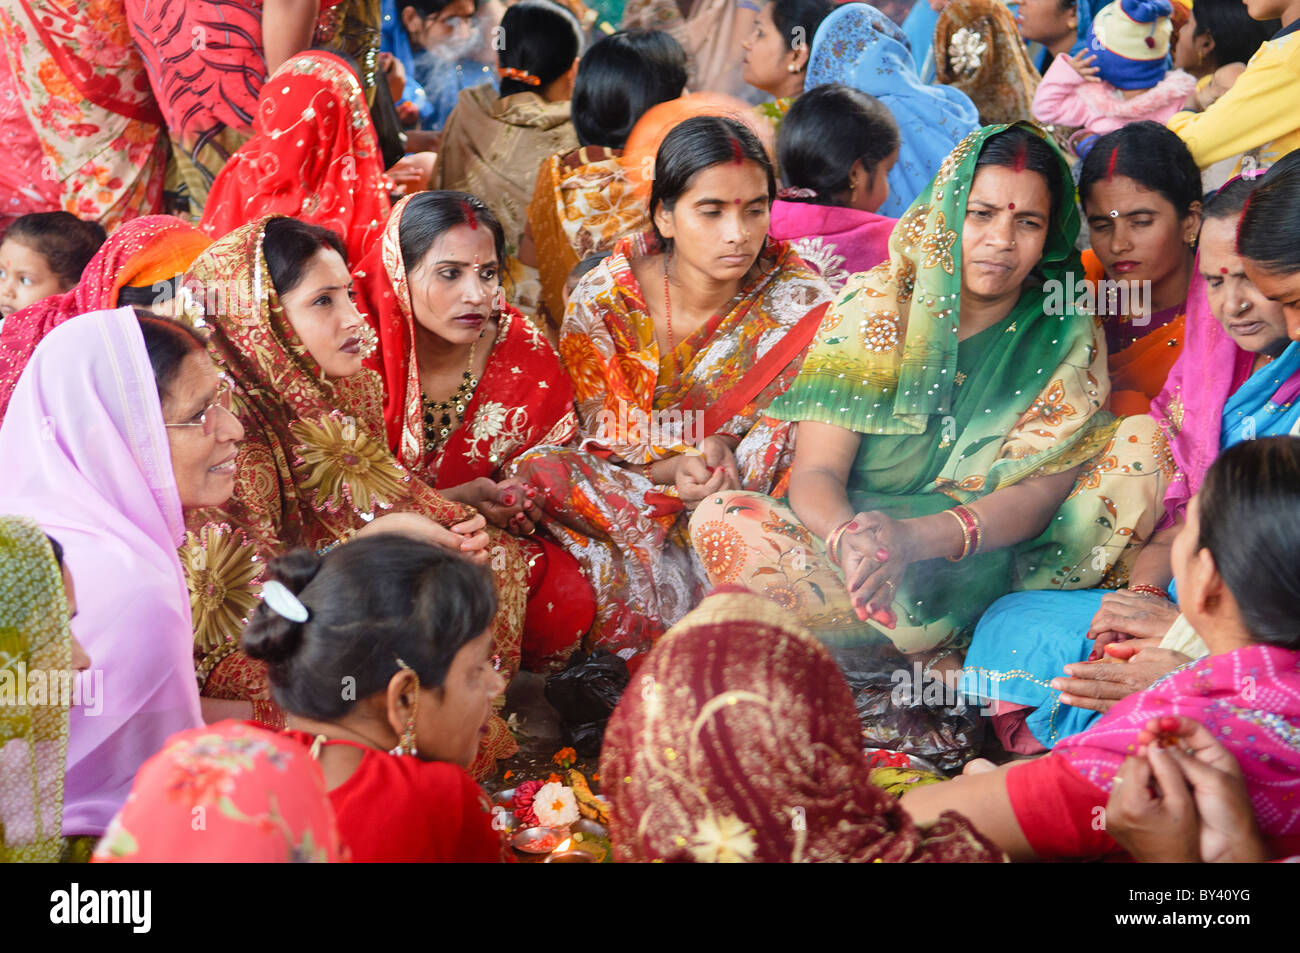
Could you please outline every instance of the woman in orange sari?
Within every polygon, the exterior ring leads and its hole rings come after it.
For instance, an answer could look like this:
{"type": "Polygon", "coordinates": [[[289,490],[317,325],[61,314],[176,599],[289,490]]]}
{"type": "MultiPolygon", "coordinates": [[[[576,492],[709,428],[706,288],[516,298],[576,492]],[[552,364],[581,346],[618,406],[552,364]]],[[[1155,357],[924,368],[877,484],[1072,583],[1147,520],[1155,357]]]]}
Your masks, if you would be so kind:
{"type": "Polygon", "coordinates": [[[657,155],[650,207],[654,232],[619,241],[611,255],[581,279],[570,300],[559,349],[576,391],[582,441],[579,448],[539,447],[521,456],[510,470],[542,491],[543,522],[583,566],[597,590],[598,614],[590,641],[627,659],[643,652],[703,596],[704,574],[686,536],[689,511],[707,495],[728,488],[769,488],[781,478],[788,460],[789,426],[763,420],[762,410],[793,379],[830,296],[829,288],[784,244],[766,238],[775,183],[772,167],[758,139],[738,120],[702,115],[682,123],[667,135],[657,155]]]}
{"type": "Polygon", "coordinates": [[[542,164],[527,215],[534,248],[530,250],[526,237],[520,252],[521,262],[538,267],[547,319],[557,329],[563,315],[565,279],[583,258],[610,250],[618,239],[644,230],[649,225],[643,198],[635,193],[620,160],[628,138],[640,117],[653,105],[680,97],[686,80],[685,53],[668,33],[641,30],[616,33],[597,41],[580,59],[571,102],[571,117],[580,148],[552,156],[542,164]]]}
{"type": "Polygon", "coordinates": [[[1112,390],[1109,408],[1119,416],[1143,415],[1162,388],[1182,348],[1187,294],[1193,273],[1196,237],[1200,226],[1201,175],[1182,141],[1164,127],[1150,121],[1131,124],[1099,138],[1083,163],[1077,190],[1089,228],[1093,260],[1085,254],[1085,265],[1106,332],[1112,390]]]}
{"type": "MultiPolygon", "coordinates": [[[[189,531],[181,556],[190,587],[196,647],[205,653],[199,670],[205,696],[242,702],[267,696],[265,667],[237,651],[240,628],[254,606],[264,560],[296,547],[325,550],[361,532],[402,531],[493,565],[501,605],[491,629],[504,674],[518,670],[525,589],[526,560],[516,541],[503,534],[485,534],[483,520],[472,508],[443,498],[393,459],[383,440],[382,391],[377,375],[361,366],[366,335],[364,321],[349,301],[350,279],[340,240],[333,232],[287,218],[257,220],[220,240],[196,261],[186,278],[187,304],[202,308],[211,356],[233,387],[233,408],[247,434],[238,451],[234,494],[226,503],[187,515],[189,531]]],[[[474,768],[480,778],[493,771],[496,757],[510,757],[518,748],[501,718],[495,716],[474,768]]]]}
{"type": "Polygon", "coordinates": [[[500,302],[500,274],[505,242],[503,227],[484,203],[468,193],[436,190],[400,201],[384,231],[382,241],[356,271],[380,348],[367,362],[384,378],[384,420],[389,444],[400,463],[450,500],[474,507],[496,526],[520,537],[529,562],[529,595],[524,627],[523,665],[533,670],[560,666],[590,627],[595,611],[594,594],[575,559],[543,534],[535,536],[536,490],[502,478],[504,467],[532,446],[567,444],[577,432],[572,386],[550,342],[527,318],[500,302]]]}

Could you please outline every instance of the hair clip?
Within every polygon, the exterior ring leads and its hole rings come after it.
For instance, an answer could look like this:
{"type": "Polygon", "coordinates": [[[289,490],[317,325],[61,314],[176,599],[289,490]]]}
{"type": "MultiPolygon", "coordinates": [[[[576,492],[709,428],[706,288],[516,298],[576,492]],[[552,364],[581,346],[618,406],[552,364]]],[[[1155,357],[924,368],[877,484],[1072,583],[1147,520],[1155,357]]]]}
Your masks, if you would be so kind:
{"type": "Polygon", "coordinates": [[[814,189],[798,187],[783,187],[777,191],[777,198],[784,200],[799,199],[808,199],[817,197],[818,193],[814,189]]]}
{"type": "Polygon", "coordinates": [[[264,583],[262,587],[263,602],[276,614],[292,622],[301,623],[307,622],[310,616],[308,609],[288,588],[278,581],[272,580],[264,583]]]}
{"type": "Polygon", "coordinates": [[[1269,170],[1265,168],[1257,168],[1255,169],[1247,170],[1240,173],[1240,178],[1248,180],[1253,180],[1262,176],[1269,170]]]}
{"type": "Polygon", "coordinates": [[[525,70],[513,67],[498,67],[498,73],[500,77],[512,79],[523,83],[530,86],[541,86],[541,79],[525,70]]]}

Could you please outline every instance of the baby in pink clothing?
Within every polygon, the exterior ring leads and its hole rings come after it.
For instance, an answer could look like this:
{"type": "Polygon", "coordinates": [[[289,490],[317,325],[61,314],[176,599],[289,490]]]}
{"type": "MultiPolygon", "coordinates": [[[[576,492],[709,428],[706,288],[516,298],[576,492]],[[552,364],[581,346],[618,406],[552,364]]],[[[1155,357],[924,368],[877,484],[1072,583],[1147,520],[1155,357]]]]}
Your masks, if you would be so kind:
{"type": "Polygon", "coordinates": [[[1166,69],[1172,29],[1170,0],[1115,0],[1100,10],[1090,26],[1087,49],[1074,57],[1059,54],[1042,79],[1033,101],[1032,113],[1040,122],[1068,127],[1080,127],[1080,136],[1104,135],[1134,121],[1152,120],[1163,125],[1180,108],[1195,88],[1195,78],[1181,70],[1166,69]]]}

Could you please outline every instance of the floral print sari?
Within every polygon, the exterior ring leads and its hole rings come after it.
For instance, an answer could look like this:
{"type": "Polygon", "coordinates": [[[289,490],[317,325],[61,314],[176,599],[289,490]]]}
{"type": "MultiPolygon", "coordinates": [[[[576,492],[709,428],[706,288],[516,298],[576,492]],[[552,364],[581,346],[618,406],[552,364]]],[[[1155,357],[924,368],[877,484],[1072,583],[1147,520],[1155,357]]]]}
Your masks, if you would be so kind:
{"type": "Polygon", "coordinates": [[[679,499],[620,462],[638,465],[692,451],[701,438],[720,432],[740,439],[735,455],[743,486],[765,492],[781,482],[790,457],[790,425],[766,419],[762,411],[793,379],[812,336],[806,318],[829,300],[829,289],[785,244],[769,240],[759,259],[759,275],[734,301],[666,355],[661,355],[650,314],[631,262],[661,250],[651,233],[620,240],[609,257],[585,276],[574,291],[561,333],[560,354],[575,388],[582,440],[579,448],[542,447],[521,456],[510,471],[545,490],[546,526],[581,564],[597,591],[598,613],[591,637],[592,644],[629,657],[648,650],[658,636],[691,609],[703,593],[703,575],[686,539],[686,517],[679,499]],[[748,388],[754,393],[740,407],[732,397],[748,388]]]}
{"type": "MultiPolygon", "coordinates": [[[[1134,418],[1131,427],[1119,428],[1103,407],[1108,391],[1104,341],[1091,315],[1049,302],[1049,290],[1079,264],[1072,243],[1079,224],[1072,194],[1063,193],[1038,267],[1045,283],[1025,289],[1005,319],[959,343],[956,335],[961,287],[961,230],[968,190],[983,143],[1008,126],[989,126],[963,139],[903,218],[890,240],[891,258],[870,272],[852,277],[824,319],[820,337],[793,386],[769,410],[774,417],[835,425],[863,435],[845,487],[855,512],[882,511],[897,519],[931,515],[1036,476],[1063,472],[1086,463],[1069,497],[1042,536],[1014,547],[976,553],[954,563],[941,559],[910,565],[892,604],[897,627],[857,621],[840,570],[785,502],[746,494],[720,494],[699,505],[690,526],[694,543],[715,586],[737,581],[785,605],[828,640],[850,642],[885,635],[906,654],[923,652],[965,638],[979,615],[993,600],[1014,588],[1083,588],[1124,567],[1154,526],[1171,463],[1167,445],[1149,417],[1134,418]]],[[[1022,125],[1043,139],[1038,126],[1022,125]]]]}
{"type": "MultiPolygon", "coordinates": [[[[368,368],[352,378],[329,381],[294,333],[272,285],[262,246],[266,218],[234,230],[198,258],[185,280],[191,305],[203,305],[212,359],[234,386],[234,411],[246,430],[239,451],[235,492],[224,505],[191,513],[182,560],[187,572],[195,621],[195,645],[206,693],[214,697],[265,697],[264,674],[237,650],[238,633],[252,606],[263,560],[300,546],[320,550],[352,536],[371,519],[387,511],[420,513],[447,527],[475,515],[472,508],[449,502],[395,461],[383,440],[382,384],[368,368]],[[217,288],[248,295],[245,306],[211,297],[217,288]],[[230,675],[222,670],[232,656],[230,675]]],[[[525,557],[516,539],[493,533],[493,561],[500,606],[492,631],[506,671],[512,675],[519,666],[526,572],[525,557]]],[[[481,754],[480,772],[491,766],[489,752],[509,757],[515,744],[499,718],[481,754]]]]}

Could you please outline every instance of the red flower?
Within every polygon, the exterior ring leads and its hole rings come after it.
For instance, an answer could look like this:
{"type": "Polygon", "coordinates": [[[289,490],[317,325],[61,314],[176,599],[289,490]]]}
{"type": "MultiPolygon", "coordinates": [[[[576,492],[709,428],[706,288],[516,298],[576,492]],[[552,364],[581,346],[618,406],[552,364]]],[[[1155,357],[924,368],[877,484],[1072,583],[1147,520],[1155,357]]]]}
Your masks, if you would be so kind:
{"type": "Polygon", "coordinates": [[[533,827],[538,825],[539,821],[532,807],[535,794],[543,786],[545,782],[537,780],[525,782],[517,786],[515,792],[515,808],[514,813],[524,827],[533,827]]]}

